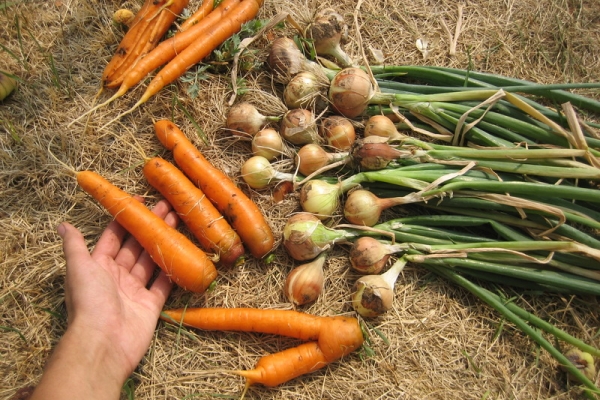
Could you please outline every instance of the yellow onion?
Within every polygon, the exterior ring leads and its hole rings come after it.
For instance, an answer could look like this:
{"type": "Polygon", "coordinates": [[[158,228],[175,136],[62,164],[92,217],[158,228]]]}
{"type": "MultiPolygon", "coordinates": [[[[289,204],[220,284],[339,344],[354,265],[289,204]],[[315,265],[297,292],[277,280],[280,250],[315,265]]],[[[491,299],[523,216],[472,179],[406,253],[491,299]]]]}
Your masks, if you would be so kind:
{"type": "Polygon", "coordinates": [[[362,114],[368,105],[374,94],[374,88],[369,76],[366,72],[359,68],[352,67],[343,69],[334,76],[329,89],[329,100],[336,111],[340,114],[348,118],[354,118],[362,114]]]}
{"type": "Polygon", "coordinates": [[[241,173],[243,180],[251,187],[255,189],[262,189],[273,183],[289,181],[293,182],[295,178],[293,174],[277,171],[265,157],[261,156],[253,156],[246,161],[242,166],[241,173]]]}
{"type": "Polygon", "coordinates": [[[266,116],[260,113],[255,106],[248,102],[240,102],[233,105],[228,111],[226,121],[226,128],[230,130],[235,135],[249,137],[253,136],[270,122],[276,122],[280,120],[280,117],[274,116],[266,116]]]}
{"type": "MultiPolygon", "coordinates": [[[[584,376],[593,381],[596,375],[596,369],[593,356],[589,353],[583,351],[578,348],[570,348],[565,354],[565,356],[584,376]]],[[[569,376],[574,379],[578,380],[576,377],[570,374],[569,376]]],[[[562,370],[566,370],[563,366],[562,370]]]]}
{"type": "Polygon", "coordinates": [[[284,294],[289,301],[296,305],[303,305],[315,301],[322,292],[324,287],[324,272],[323,268],[327,257],[327,251],[321,253],[312,261],[295,268],[288,274],[284,286],[284,294]]]}
{"type": "Polygon", "coordinates": [[[284,102],[288,108],[292,109],[297,108],[309,108],[317,110],[323,110],[327,106],[326,101],[326,96],[322,93],[327,87],[327,83],[321,82],[315,73],[308,71],[302,71],[292,77],[285,87],[283,93],[284,102]]]}
{"type": "Polygon", "coordinates": [[[263,157],[270,161],[275,159],[284,153],[285,147],[283,140],[280,135],[275,129],[269,128],[264,128],[255,134],[252,140],[251,146],[253,155],[263,157]]]}
{"type": "Polygon", "coordinates": [[[299,172],[305,176],[307,176],[335,162],[345,160],[350,161],[351,159],[348,152],[340,152],[330,153],[323,149],[320,145],[314,143],[310,143],[303,146],[297,153],[297,164],[299,172]]]}
{"type": "Polygon", "coordinates": [[[350,262],[353,269],[364,274],[377,274],[381,272],[385,266],[391,255],[385,245],[375,238],[367,236],[363,236],[353,242],[349,254],[350,262]]]}
{"type": "Polygon", "coordinates": [[[267,63],[272,71],[276,80],[283,83],[288,83],[292,77],[302,71],[311,71],[317,73],[321,68],[319,65],[307,59],[292,39],[286,37],[282,37],[273,41],[267,59],[267,63]]]}
{"type": "Polygon", "coordinates": [[[128,27],[130,26],[135,17],[135,15],[131,10],[127,9],[119,9],[113,13],[113,20],[116,24],[120,24],[124,25],[128,27]]]}
{"type": "Polygon", "coordinates": [[[323,119],[320,124],[320,134],[326,141],[329,145],[339,150],[350,150],[356,139],[356,132],[354,126],[347,118],[336,115],[332,115],[323,119]]]}
{"type": "Polygon", "coordinates": [[[305,212],[295,214],[288,219],[283,230],[283,243],[284,247],[290,256],[296,260],[301,261],[311,260],[328,249],[337,242],[347,242],[347,238],[352,235],[344,231],[339,231],[326,227],[314,214],[305,212]]]}
{"type": "Polygon", "coordinates": [[[406,260],[400,257],[385,273],[378,275],[366,275],[360,278],[356,281],[351,299],[352,306],[357,313],[364,317],[376,317],[388,311],[393,306],[394,290],[395,283],[400,273],[406,264],[406,260]]]}
{"type": "Polygon", "coordinates": [[[338,184],[334,184],[318,179],[313,179],[304,184],[300,190],[300,202],[303,210],[314,214],[320,219],[326,219],[330,217],[336,212],[338,211],[339,203],[339,198],[342,193],[342,187],[338,184]]]}
{"type": "Polygon", "coordinates": [[[362,140],[358,141],[352,150],[352,157],[355,163],[359,165],[366,170],[380,170],[385,168],[393,161],[406,156],[411,156],[411,152],[406,150],[402,151],[390,145],[386,142],[380,142],[372,139],[376,138],[379,139],[379,136],[371,136],[362,140]]]}
{"type": "Polygon", "coordinates": [[[340,66],[344,68],[352,66],[352,62],[349,56],[341,49],[341,43],[346,40],[348,34],[347,31],[348,29],[342,16],[338,13],[331,9],[325,9],[315,16],[314,20],[307,29],[306,36],[313,40],[313,45],[317,54],[323,56],[332,56],[340,66]]]}
{"type": "Polygon", "coordinates": [[[300,145],[310,143],[316,143],[318,140],[318,130],[313,112],[307,109],[297,108],[289,110],[285,113],[281,121],[280,133],[284,139],[293,144],[300,145]]]}
{"type": "Polygon", "coordinates": [[[12,78],[6,73],[0,71],[0,101],[4,100],[7,97],[13,92],[17,85],[16,81],[12,78]]]}
{"type": "Polygon", "coordinates": [[[344,217],[351,223],[357,225],[372,226],[377,223],[383,210],[394,206],[413,202],[413,200],[402,197],[386,198],[380,198],[368,190],[360,189],[356,189],[348,194],[347,198],[344,205],[344,217]]]}
{"type": "Polygon", "coordinates": [[[398,140],[405,139],[406,136],[398,132],[398,131],[393,121],[386,116],[382,115],[375,115],[371,116],[365,124],[364,132],[363,133],[364,137],[377,136],[388,138],[391,140],[398,140]]]}

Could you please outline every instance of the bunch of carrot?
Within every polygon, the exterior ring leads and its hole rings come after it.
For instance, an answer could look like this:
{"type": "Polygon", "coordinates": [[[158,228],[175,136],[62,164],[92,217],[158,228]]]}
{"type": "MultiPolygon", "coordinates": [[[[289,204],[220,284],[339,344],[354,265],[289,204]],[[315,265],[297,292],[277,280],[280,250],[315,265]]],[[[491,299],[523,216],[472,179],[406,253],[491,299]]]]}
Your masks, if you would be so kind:
{"type": "Polygon", "coordinates": [[[306,342],[296,347],[262,357],[252,370],[229,371],[246,379],[246,389],[251,385],[259,383],[268,386],[277,386],[299,376],[318,370],[340,359],[361,347],[364,340],[361,328],[356,318],[339,316],[321,317],[291,310],[276,310],[245,308],[196,308],[187,310],[181,309],[163,311],[161,318],[168,322],[205,330],[213,330],[255,332],[280,335],[299,339],[306,342]]]}
{"type": "Polygon", "coordinates": [[[224,0],[215,8],[215,0],[204,0],[200,8],[182,24],[180,29],[171,37],[159,43],[158,42],[187,4],[189,0],[147,0],[138,13],[129,30],[121,42],[113,58],[106,67],[102,77],[103,87],[108,88],[118,88],[114,95],[104,102],[92,108],[71,123],[108,104],[122,96],[158,68],[162,67],[152,80],[138,102],[130,109],[124,112],[111,121],[107,125],[138,108],[167,85],[178,79],[190,68],[207,56],[221,44],[241,29],[242,25],[256,17],[264,0],[224,0]]]}
{"type": "Polygon", "coordinates": [[[155,123],[156,136],[165,147],[173,152],[174,158],[184,172],[171,163],[159,157],[145,159],[143,171],[148,183],[159,191],[172,206],[199,243],[199,248],[184,235],[157,217],[145,206],[95,172],[85,171],[75,173],[80,187],[102,204],[129,233],[136,238],[157,264],[177,285],[194,292],[204,292],[218,275],[214,263],[224,266],[236,265],[244,260],[245,244],[255,257],[262,258],[270,252],[275,244],[271,229],[257,205],[238,188],[233,181],[210,163],[171,121],[162,120],[155,123]],[[207,256],[207,252],[214,254],[215,258],[207,256]]]}

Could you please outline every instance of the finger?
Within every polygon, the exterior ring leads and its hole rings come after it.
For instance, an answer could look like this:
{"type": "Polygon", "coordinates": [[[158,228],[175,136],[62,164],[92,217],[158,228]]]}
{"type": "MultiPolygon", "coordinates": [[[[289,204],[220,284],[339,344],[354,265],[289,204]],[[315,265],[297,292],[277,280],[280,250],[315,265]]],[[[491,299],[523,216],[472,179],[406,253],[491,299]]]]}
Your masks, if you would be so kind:
{"type": "Polygon", "coordinates": [[[158,276],[149,289],[150,292],[156,296],[156,304],[160,310],[162,309],[170,293],[173,286],[173,283],[163,271],[161,271],[158,276]]]}
{"type": "MultiPolygon", "coordinates": [[[[152,276],[156,267],[155,263],[147,252],[143,251],[138,258],[130,272],[133,277],[137,278],[144,286],[148,283],[152,276]]],[[[166,215],[164,219],[166,223],[170,226],[174,227],[178,224],[179,220],[175,212],[171,211],[166,215]]]]}
{"type": "MultiPolygon", "coordinates": [[[[120,249],[114,258],[116,263],[122,266],[128,270],[131,270],[140,256],[142,248],[136,239],[130,236],[125,241],[120,249]]],[[[168,214],[171,208],[170,204],[166,200],[161,200],[153,207],[152,212],[163,220],[167,214],[168,214]]]]}

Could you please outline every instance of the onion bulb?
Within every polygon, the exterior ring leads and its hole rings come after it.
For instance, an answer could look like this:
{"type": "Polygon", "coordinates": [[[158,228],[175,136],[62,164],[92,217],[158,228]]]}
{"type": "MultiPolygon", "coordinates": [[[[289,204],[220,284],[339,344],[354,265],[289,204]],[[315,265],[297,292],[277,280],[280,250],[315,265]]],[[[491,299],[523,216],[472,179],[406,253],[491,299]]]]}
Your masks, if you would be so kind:
{"type": "Polygon", "coordinates": [[[241,172],[243,180],[251,187],[255,189],[262,189],[273,183],[284,181],[294,181],[296,177],[292,174],[277,171],[265,157],[261,156],[254,156],[250,158],[242,165],[241,172]]]}
{"type": "Polygon", "coordinates": [[[130,27],[131,24],[135,17],[135,15],[131,10],[127,9],[117,9],[113,14],[113,21],[117,24],[121,24],[130,27]]]}
{"type": "Polygon", "coordinates": [[[349,56],[342,50],[341,43],[346,40],[348,33],[348,28],[342,16],[331,9],[326,9],[316,15],[314,20],[308,27],[305,36],[313,40],[315,51],[318,55],[324,56],[332,56],[342,68],[351,67],[352,62],[349,56]]]}
{"type": "MultiPolygon", "coordinates": [[[[565,356],[584,376],[593,381],[596,374],[596,370],[594,360],[592,355],[579,349],[574,347],[568,350],[565,354],[565,356]]],[[[576,377],[570,374],[570,377],[578,380],[576,377]]]]}
{"type": "Polygon", "coordinates": [[[369,118],[365,125],[364,132],[363,131],[364,137],[377,136],[389,138],[391,140],[400,140],[408,138],[399,132],[398,131],[393,121],[389,118],[383,115],[374,115],[369,118]]]}
{"type": "Polygon", "coordinates": [[[251,146],[253,155],[263,157],[270,161],[272,161],[284,153],[285,147],[283,140],[280,135],[275,129],[269,128],[264,128],[254,135],[251,146]]]}
{"type": "Polygon", "coordinates": [[[327,251],[321,253],[312,261],[295,268],[288,274],[284,286],[284,294],[289,301],[296,305],[303,305],[315,301],[324,289],[324,266],[327,256],[327,251]]]}
{"type": "Polygon", "coordinates": [[[354,126],[347,118],[336,115],[332,115],[323,119],[320,124],[320,136],[331,146],[339,150],[350,150],[356,139],[356,132],[354,126]]]}
{"type": "Polygon", "coordinates": [[[413,202],[413,200],[408,200],[404,197],[384,198],[380,198],[368,190],[360,189],[356,189],[348,194],[347,198],[344,205],[344,217],[351,223],[357,225],[372,226],[377,224],[383,210],[398,205],[413,202]]]}
{"type": "Polygon", "coordinates": [[[13,92],[17,85],[16,81],[12,78],[6,73],[0,71],[0,101],[4,100],[7,97],[13,92]]]}
{"type": "Polygon", "coordinates": [[[318,130],[313,112],[307,109],[297,108],[285,113],[281,121],[280,135],[292,144],[300,145],[310,143],[316,143],[318,140],[318,130]]]}
{"type": "Polygon", "coordinates": [[[297,46],[293,39],[282,37],[273,41],[267,59],[267,63],[272,71],[276,80],[283,83],[288,83],[293,76],[302,71],[311,71],[317,73],[322,69],[320,65],[307,59],[297,46]]]}
{"type": "Polygon", "coordinates": [[[283,93],[284,104],[290,109],[299,108],[311,108],[317,110],[322,110],[326,108],[326,96],[322,93],[328,86],[329,81],[321,82],[315,73],[308,71],[302,71],[292,77],[285,87],[283,93]]]}
{"type": "Polygon", "coordinates": [[[355,284],[351,300],[352,306],[357,313],[364,317],[375,317],[385,313],[393,307],[394,287],[397,279],[406,264],[405,258],[398,258],[395,262],[385,273],[377,275],[366,275],[358,279],[355,284]]]}
{"type": "Polygon", "coordinates": [[[373,85],[368,74],[360,68],[354,68],[353,67],[343,69],[335,75],[331,82],[329,90],[329,100],[336,111],[340,114],[348,118],[353,118],[361,115],[368,105],[375,92],[373,85]]]}
{"type": "Polygon", "coordinates": [[[302,212],[293,215],[287,221],[283,230],[283,243],[284,247],[290,256],[296,260],[301,261],[311,260],[328,249],[337,242],[347,242],[347,238],[352,235],[344,231],[332,229],[325,226],[314,214],[306,212],[302,212]]]}
{"type": "Polygon", "coordinates": [[[363,236],[353,242],[349,253],[350,261],[352,268],[357,271],[364,274],[377,274],[381,272],[392,254],[386,247],[386,246],[377,239],[367,236],[363,236]]]}
{"type": "Polygon", "coordinates": [[[258,111],[255,106],[247,102],[240,102],[235,104],[229,109],[226,120],[226,128],[230,130],[235,135],[249,137],[253,136],[270,122],[277,122],[282,118],[275,116],[265,116],[258,111]]]}
{"type": "Polygon", "coordinates": [[[313,179],[304,184],[300,190],[300,202],[303,210],[314,214],[320,219],[326,219],[332,216],[338,210],[339,204],[339,198],[343,192],[341,186],[338,184],[334,184],[318,179],[313,179]]]}
{"type": "Polygon", "coordinates": [[[403,157],[412,155],[410,151],[402,151],[390,145],[386,142],[377,141],[381,138],[378,136],[370,136],[370,137],[360,140],[352,150],[352,157],[355,163],[367,170],[380,170],[385,168],[393,161],[403,157]]]}
{"type": "Polygon", "coordinates": [[[307,176],[335,162],[345,160],[349,162],[351,159],[348,152],[336,152],[332,153],[325,151],[319,144],[311,143],[303,146],[297,153],[297,164],[299,172],[304,175],[307,176]]]}

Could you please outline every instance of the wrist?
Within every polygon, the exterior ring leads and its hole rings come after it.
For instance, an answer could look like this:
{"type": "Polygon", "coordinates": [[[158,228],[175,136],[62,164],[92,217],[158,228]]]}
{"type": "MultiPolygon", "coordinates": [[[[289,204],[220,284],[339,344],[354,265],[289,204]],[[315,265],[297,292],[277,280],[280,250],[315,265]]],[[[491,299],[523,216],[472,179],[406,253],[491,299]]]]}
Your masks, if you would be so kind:
{"type": "Polygon", "coordinates": [[[32,400],[47,398],[61,399],[72,398],[83,398],[96,400],[111,399],[118,399],[123,384],[131,372],[128,367],[123,361],[120,348],[107,337],[98,332],[74,325],[70,325],[51,356],[46,366],[45,371],[32,400]]]}

